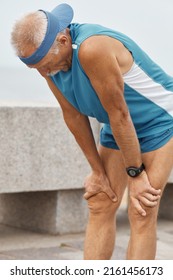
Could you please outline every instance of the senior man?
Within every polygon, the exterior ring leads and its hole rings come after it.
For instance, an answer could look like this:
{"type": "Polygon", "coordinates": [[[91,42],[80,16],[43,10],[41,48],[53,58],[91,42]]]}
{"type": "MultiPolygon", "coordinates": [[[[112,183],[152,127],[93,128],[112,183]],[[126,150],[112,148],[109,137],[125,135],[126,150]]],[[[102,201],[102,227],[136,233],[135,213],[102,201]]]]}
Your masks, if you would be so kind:
{"type": "Polygon", "coordinates": [[[148,57],[146,53],[132,40],[124,34],[96,24],[85,24],[71,23],[73,16],[73,9],[68,4],[60,4],[51,12],[41,10],[28,14],[15,23],[12,33],[12,43],[20,60],[30,68],[35,68],[46,80],[48,85],[60,104],[66,124],[76,139],[91,167],[91,172],[86,178],[84,182],[86,190],[84,197],[88,200],[89,218],[86,233],[84,253],[84,259],[110,259],[114,249],[116,230],[116,213],[127,185],[129,190],[129,205],[128,209],[131,232],[127,253],[127,259],[155,259],[156,250],[157,216],[161,197],[173,165],[173,78],[168,75],[148,57]],[[101,130],[99,147],[96,147],[88,117],[95,117],[99,122],[104,124],[101,130]]]}

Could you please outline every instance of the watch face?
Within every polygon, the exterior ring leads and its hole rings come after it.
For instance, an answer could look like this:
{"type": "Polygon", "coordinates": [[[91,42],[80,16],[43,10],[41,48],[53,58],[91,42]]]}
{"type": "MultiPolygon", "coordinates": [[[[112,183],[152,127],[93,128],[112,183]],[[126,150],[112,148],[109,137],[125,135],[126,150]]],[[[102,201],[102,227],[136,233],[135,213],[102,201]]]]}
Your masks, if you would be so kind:
{"type": "Polygon", "coordinates": [[[132,169],[129,170],[129,175],[133,177],[137,176],[136,175],[136,171],[132,169]]]}
{"type": "Polygon", "coordinates": [[[136,177],[141,174],[141,173],[145,168],[144,164],[142,164],[139,168],[132,166],[131,166],[127,168],[126,169],[128,175],[132,177],[136,177]]]}

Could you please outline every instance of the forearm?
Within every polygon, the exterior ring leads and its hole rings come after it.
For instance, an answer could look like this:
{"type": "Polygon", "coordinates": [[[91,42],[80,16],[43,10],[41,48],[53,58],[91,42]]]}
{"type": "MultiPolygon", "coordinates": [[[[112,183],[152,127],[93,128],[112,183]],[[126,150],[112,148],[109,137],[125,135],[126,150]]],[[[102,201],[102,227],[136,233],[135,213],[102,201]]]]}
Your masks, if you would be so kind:
{"type": "Polygon", "coordinates": [[[84,154],[90,165],[92,170],[98,173],[104,173],[104,168],[97,150],[92,130],[90,124],[89,119],[85,116],[81,114],[79,114],[73,118],[69,117],[71,116],[65,116],[64,114],[64,119],[69,129],[74,136],[77,142],[84,154]]]}
{"type": "Polygon", "coordinates": [[[141,156],[141,152],[139,143],[134,126],[131,119],[130,115],[128,111],[124,113],[120,111],[110,116],[110,122],[113,134],[116,141],[122,153],[126,167],[133,166],[140,166],[142,162],[141,156]]]}

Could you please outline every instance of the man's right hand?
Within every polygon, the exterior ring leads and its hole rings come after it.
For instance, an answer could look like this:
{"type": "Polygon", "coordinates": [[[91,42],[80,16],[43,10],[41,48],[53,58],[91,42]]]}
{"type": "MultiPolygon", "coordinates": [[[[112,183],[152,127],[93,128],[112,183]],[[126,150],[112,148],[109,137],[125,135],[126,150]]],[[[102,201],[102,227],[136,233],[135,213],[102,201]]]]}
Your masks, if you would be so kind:
{"type": "Polygon", "coordinates": [[[93,172],[86,177],[84,181],[84,186],[86,191],[84,195],[84,198],[87,200],[91,197],[101,192],[102,192],[106,193],[109,198],[114,202],[115,202],[117,201],[117,197],[115,193],[113,191],[110,185],[110,183],[106,175],[107,174],[99,174],[93,171],[93,172]]]}

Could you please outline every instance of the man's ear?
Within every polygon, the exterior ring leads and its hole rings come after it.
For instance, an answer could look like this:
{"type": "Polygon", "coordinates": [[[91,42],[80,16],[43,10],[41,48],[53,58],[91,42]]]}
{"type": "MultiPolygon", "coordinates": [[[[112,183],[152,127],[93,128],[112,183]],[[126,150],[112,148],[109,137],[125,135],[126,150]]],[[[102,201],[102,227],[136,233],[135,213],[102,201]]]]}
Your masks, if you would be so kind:
{"type": "Polygon", "coordinates": [[[68,38],[65,34],[61,34],[57,37],[56,41],[57,39],[58,45],[65,46],[68,42],[68,38]]]}

